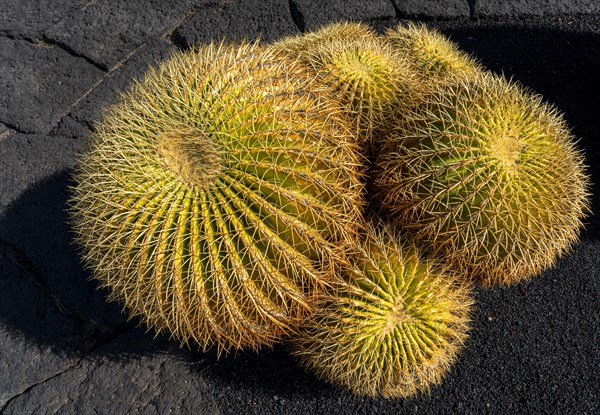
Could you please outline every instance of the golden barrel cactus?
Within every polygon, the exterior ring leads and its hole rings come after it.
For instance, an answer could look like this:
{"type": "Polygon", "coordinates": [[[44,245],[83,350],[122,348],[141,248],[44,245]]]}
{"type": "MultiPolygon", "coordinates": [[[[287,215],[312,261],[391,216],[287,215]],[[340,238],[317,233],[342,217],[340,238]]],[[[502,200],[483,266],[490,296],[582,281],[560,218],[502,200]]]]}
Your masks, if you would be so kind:
{"type": "Polygon", "coordinates": [[[329,264],[338,260],[347,240],[355,233],[362,206],[361,161],[352,132],[338,105],[320,92],[302,66],[271,54],[254,42],[234,45],[204,45],[199,50],[176,54],[152,70],[114,105],[98,128],[88,149],[81,157],[71,201],[72,222],[87,265],[95,276],[127,310],[158,331],[166,330],[183,343],[196,343],[204,349],[216,344],[219,352],[270,345],[295,329],[302,316],[312,309],[311,299],[320,288],[332,282],[329,264]]]}
{"type": "Polygon", "coordinates": [[[317,310],[306,322],[300,334],[293,338],[293,352],[304,366],[315,372],[319,377],[358,395],[392,398],[409,397],[429,389],[431,385],[438,384],[458,355],[468,335],[470,314],[473,303],[470,284],[455,273],[424,257],[412,243],[399,239],[397,229],[372,220],[367,223],[363,234],[349,258],[350,264],[341,268],[344,283],[335,290],[323,295],[318,303],[317,310]]]}
{"type": "Polygon", "coordinates": [[[527,279],[555,263],[557,258],[577,241],[582,222],[589,209],[589,181],[582,154],[577,148],[562,116],[551,106],[515,83],[489,73],[482,72],[455,84],[449,84],[426,97],[422,104],[409,113],[386,138],[375,168],[374,197],[398,224],[409,230],[437,256],[487,285],[509,284],[527,279]]]}

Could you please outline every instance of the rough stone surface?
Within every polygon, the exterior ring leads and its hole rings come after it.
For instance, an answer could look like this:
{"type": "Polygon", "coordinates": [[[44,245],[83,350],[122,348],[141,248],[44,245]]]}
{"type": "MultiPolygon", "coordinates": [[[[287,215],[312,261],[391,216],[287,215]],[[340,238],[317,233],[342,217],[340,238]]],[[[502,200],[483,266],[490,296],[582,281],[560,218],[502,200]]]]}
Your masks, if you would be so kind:
{"type": "Polygon", "coordinates": [[[75,349],[79,340],[77,323],[60,312],[39,286],[23,271],[13,261],[11,249],[0,240],[0,346],[2,358],[0,360],[0,411],[14,397],[27,391],[30,386],[41,382],[65,370],[77,361],[77,356],[65,356],[65,351],[75,349]],[[27,299],[27,306],[18,303],[27,299]],[[30,333],[35,333],[35,338],[30,337],[30,333]]]}
{"type": "Polygon", "coordinates": [[[10,204],[15,203],[27,189],[56,173],[72,168],[74,164],[74,154],[81,148],[82,142],[77,140],[67,139],[63,137],[53,137],[42,135],[13,133],[0,142],[0,218],[4,217],[10,204]]]}
{"type": "Polygon", "coordinates": [[[443,18],[466,17],[470,16],[469,0],[391,0],[395,6],[400,16],[404,18],[415,18],[424,17],[443,18]]]}
{"type": "Polygon", "coordinates": [[[251,40],[260,38],[265,41],[271,41],[292,34],[297,33],[298,29],[292,19],[287,0],[250,0],[246,1],[220,1],[211,3],[205,8],[197,10],[195,14],[185,21],[181,25],[173,34],[172,39],[179,46],[185,48],[223,38],[232,39],[245,38],[251,40]]]}
{"type": "Polygon", "coordinates": [[[91,126],[86,125],[77,121],[69,114],[63,117],[60,121],[57,127],[53,130],[51,134],[64,136],[70,138],[86,138],[90,136],[91,126]]]}
{"type": "Polygon", "coordinates": [[[81,414],[101,413],[108,414],[149,414],[194,413],[210,415],[219,415],[219,410],[213,398],[213,394],[200,374],[191,371],[183,353],[171,350],[162,350],[148,347],[149,338],[138,331],[134,331],[123,335],[110,344],[86,356],[70,369],[37,386],[32,387],[28,392],[14,399],[5,407],[4,414],[44,413],[81,414]],[[116,347],[121,350],[128,350],[130,354],[118,356],[110,352],[116,347]]]}
{"type": "Polygon", "coordinates": [[[15,128],[22,132],[48,133],[75,102],[99,79],[103,76],[103,72],[80,58],[74,57],[62,49],[42,43],[35,44],[24,40],[15,40],[0,36],[0,121],[10,127],[15,128]]]}
{"type": "Polygon", "coordinates": [[[342,19],[366,21],[376,19],[389,19],[395,17],[396,13],[392,4],[389,0],[366,1],[348,1],[344,0],[324,1],[317,2],[309,0],[290,0],[290,6],[293,10],[294,6],[299,13],[297,20],[302,30],[314,30],[326,23],[342,19]]]}
{"type": "Polygon", "coordinates": [[[63,19],[49,29],[45,34],[48,41],[63,45],[74,53],[85,57],[102,68],[109,69],[119,62],[131,51],[143,44],[152,36],[167,34],[174,29],[185,17],[186,12],[191,10],[190,1],[175,1],[151,0],[144,2],[142,7],[137,1],[100,1],[92,2],[85,8],[67,13],[63,19]]]}
{"type": "Polygon", "coordinates": [[[75,13],[89,3],[89,0],[3,0],[0,4],[0,35],[9,36],[19,38],[36,39],[40,40],[44,31],[61,21],[67,13],[75,13]]]}
{"type": "Polygon", "coordinates": [[[573,14],[592,14],[600,12],[600,1],[596,0],[518,0],[508,1],[486,0],[477,0],[475,9],[477,17],[521,16],[528,15],[550,15],[573,14]]]}
{"type": "Polygon", "coordinates": [[[150,40],[145,44],[120,68],[107,76],[102,83],[93,92],[88,95],[74,108],[70,114],[72,119],[88,128],[93,130],[93,124],[101,120],[106,109],[110,105],[118,101],[119,93],[126,90],[132,83],[134,79],[141,79],[150,66],[156,66],[157,63],[167,58],[172,52],[176,50],[175,46],[163,39],[159,38],[150,40]]]}

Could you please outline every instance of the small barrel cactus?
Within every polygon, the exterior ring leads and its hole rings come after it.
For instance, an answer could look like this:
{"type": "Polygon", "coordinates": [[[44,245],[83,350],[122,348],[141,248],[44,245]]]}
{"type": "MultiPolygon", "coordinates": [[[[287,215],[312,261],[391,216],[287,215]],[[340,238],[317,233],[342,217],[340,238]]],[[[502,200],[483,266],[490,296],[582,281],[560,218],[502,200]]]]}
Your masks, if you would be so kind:
{"type": "Polygon", "coordinates": [[[473,303],[470,284],[453,272],[422,256],[411,242],[398,240],[398,230],[370,219],[355,250],[350,254],[350,265],[342,268],[343,284],[336,290],[322,296],[318,304],[316,313],[309,318],[300,334],[292,339],[293,352],[303,365],[315,372],[319,376],[358,395],[381,396],[389,398],[408,397],[429,389],[431,385],[438,384],[458,355],[468,335],[470,314],[473,303]]]}
{"type": "Polygon", "coordinates": [[[330,89],[329,94],[340,102],[354,121],[354,127],[357,132],[362,145],[369,147],[373,138],[382,130],[386,130],[394,115],[402,112],[402,108],[412,105],[415,90],[419,87],[402,54],[389,43],[377,35],[365,24],[345,22],[327,25],[312,33],[283,39],[273,44],[271,48],[303,63],[313,72],[314,76],[330,89]]]}
{"type": "Polygon", "coordinates": [[[333,280],[326,264],[340,260],[346,241],[355,233],[362,206],[361,161],[353,134],[339,106],[320,92],[302,66],[265,51],[257,43],[236,45],[205,45],[194,51],[176,54],[148,73],[110,111],[98,128],[89,149],[81,158],[71,201],[72,221],[87,264],[93,274],[129,312],[158,331],[166,330],[183,343],[195,343],[205,349],[215,344],[220,352],[269,345],[295,329],[304,314],[312,310],[311,297],[322,287],[333,280]]]}
{"type": "Polygon", "coordinates": [[[378,200],[394,219],[432,249],[433,255],[442,258],[487,285],[511,284],[529,278],[555,263],[556,259],[577,241],[582,222],[589,208],[589,181],[582,156],[562,118],[554,108],[516,84],[489,73],[482,72],[466,80],[445,86],[428,96],[423,103],[405,116],[403,121],[388,136],[376,163],[374,200],[378,200]]]}
{"type": "Polygon", "coordinates": [[[406,25],[401,24],[386,31],[385,38],[393,47],[409,64],[409,69],[415,74],[422,88],[414,93],[426,94],[447,83],[451,83],[462,78],[472,76],[483,69],[475,60],[445,36],[436,30],[422,23],[410,22],[406,25]]]}

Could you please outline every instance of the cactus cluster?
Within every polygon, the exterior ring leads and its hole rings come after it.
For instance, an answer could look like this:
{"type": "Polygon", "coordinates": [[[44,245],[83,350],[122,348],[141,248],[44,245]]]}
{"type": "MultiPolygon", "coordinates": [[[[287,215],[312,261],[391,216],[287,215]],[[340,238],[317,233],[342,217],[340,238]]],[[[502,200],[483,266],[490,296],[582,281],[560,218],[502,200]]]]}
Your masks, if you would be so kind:
{"type": "Polygon", "coordinates": [[[419,24],[400,25],[380,36],[362,23],[336,23],[306,34],[285,38],[270,45],[242,42],[202,45],[196,50],[177,53],[148,72],[110,108],[80,159],[70,201],[73,228],[85,263],[93,275],[129,313],[159,332],[164,330],[188,347],[216,348],[219,353],[270,346],[285,339],[302,364],[333,383],[363,396],[410,397],[439,383],[457,357],[468,335],[473,284],[502,285],[530,278],[550,266],[577,241],[589,204],[589,181],[582,155],[558,110],[519,85],[489,72],[440,33],[419,24]]]}

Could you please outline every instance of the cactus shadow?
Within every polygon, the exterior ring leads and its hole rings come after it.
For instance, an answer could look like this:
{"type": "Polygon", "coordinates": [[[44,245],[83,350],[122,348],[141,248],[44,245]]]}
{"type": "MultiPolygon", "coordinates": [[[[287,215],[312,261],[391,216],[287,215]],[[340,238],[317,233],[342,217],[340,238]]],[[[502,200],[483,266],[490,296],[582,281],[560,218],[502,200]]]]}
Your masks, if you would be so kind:
{"type": "Polygon", "coordinates": [[[290,399],[296,396],[302,396],[326,393],[338,393],[333,388],[302,368],[296,358],[292,356],[287,344],[278,344],[271,348],[261,350],[257,352],[245,351],[219,357],[213,349],[207,352],[191,352],[190,357],[190,368],[202,375],[212,379],[225,387],[231,385],[250,394],[258,389],[266,395],[275,395],[282,399],[290,399]]]}
{"type": "Polygon", "coordinates": [[[8,207],[0,219],[0,325],[25,343],[42,349],[49,348],[58,355],[75,356],[92,352],[117,359],[129,358],[161,352],[166,346],[165,339],[153,341],[153,333],[147,333],[134,321],[128,321],[118,304],[106,302],[108,291],[99,288],[82,265],[72,238],[67,210],[68,188],[70,184],[70,171],[63,170],[33,185],[8,207]],[[130,331],[134,341],[127,343],[111,341],[130,331]]]}

